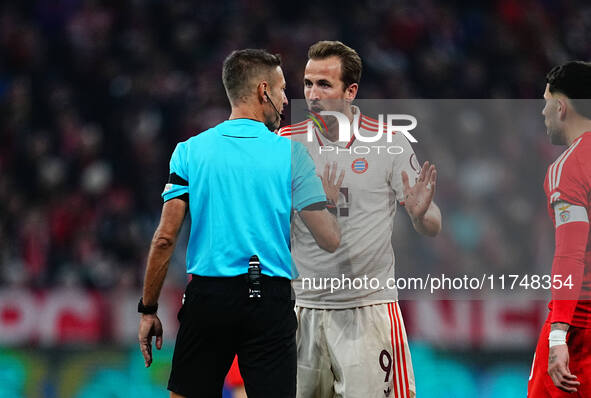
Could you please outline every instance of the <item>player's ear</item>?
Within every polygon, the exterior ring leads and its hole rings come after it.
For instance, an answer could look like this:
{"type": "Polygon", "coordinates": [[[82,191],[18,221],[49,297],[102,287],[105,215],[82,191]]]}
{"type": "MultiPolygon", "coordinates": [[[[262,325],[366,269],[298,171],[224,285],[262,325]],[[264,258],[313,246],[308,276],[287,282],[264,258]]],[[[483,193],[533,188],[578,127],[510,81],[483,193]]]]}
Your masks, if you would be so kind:
{"type": "Polygon", "coordinates": [[[561,97],[557,98],[557,109],[558,115],[561,121],[562,121],[566,118],[567,110],[567,100],[564,98],[559,98],[561,97]]]}
{"type": "Polygon", "coordinates": [[[358,84],[356,83],[352,83],[352,84],[348,86],[345,90],[345,100],[347,100],[349,102],[353,101],[355,99],[358,89],[358,84]]]}

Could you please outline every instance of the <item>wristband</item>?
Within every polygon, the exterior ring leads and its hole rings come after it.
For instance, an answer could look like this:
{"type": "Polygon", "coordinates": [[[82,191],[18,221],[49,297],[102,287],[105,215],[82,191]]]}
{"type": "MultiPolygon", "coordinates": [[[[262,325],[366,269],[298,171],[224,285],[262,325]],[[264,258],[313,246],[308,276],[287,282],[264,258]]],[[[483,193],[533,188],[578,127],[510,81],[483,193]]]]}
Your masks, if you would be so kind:
{"type": "Polygon", "coordinates": [[[566,341],[567,331],[563,330],[552,330],[549,335],[549,347],[551,348],[558,345],[566,345],[566,341]]]}
{"type": "Polygon", "coordinates": [[[138,306],[138,312],[144,314],[155,314],[157,311],[158,307],[158,303],[157,303],[153,305],[149,306],[144,305],[143,301],[143,297],[139,299],[138,306]]]}

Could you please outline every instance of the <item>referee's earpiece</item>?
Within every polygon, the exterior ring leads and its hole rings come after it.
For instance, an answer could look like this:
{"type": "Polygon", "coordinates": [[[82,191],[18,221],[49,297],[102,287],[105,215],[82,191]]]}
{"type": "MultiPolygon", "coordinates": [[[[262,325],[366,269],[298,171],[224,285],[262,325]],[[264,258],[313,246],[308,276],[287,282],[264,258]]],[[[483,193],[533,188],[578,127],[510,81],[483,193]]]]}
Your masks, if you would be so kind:
{"type": "Polygon", "coordinates": [[[266,83],[262,82],[261,84],[263,88],[263,93],[264,97],[266,97],[269,101],[269,96],[266,89],[267,85],[266,83]]]}
{"type": "Polygon", "coordinates": [[[285,116],[278,111],[278,110],[269,96],[266,90],[264,90],[264,94],[281,120],[285,120],[285,116]]]}

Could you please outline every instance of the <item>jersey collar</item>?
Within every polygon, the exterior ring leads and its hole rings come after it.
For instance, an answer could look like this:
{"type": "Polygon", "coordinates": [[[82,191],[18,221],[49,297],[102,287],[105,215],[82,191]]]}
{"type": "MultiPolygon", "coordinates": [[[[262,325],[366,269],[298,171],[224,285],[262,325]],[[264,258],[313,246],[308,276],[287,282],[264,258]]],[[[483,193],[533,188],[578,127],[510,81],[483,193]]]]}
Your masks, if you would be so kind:
{"type": "Polygon", "coordinates": [[[355,124],[359,130],[360,127],[361,115],[360,111],[358,107],[352,104],[353,120],[350,126],[351,138],[349,142],[335,141],[336,142],[331,141],[318,131],[317,126],[314,127],[315,135],[319,145],[322,146],[328,145],[329,146],[336,146],[347,149],[351,147],[354,142],[356,138],[353,132],[355,124]]]}
{"type": "Polygon", "coordinates": [[[226,130],[222,129],[222,133],[236,137],[250,138],[259,137],[266,132],[270,132],[263,122],[257,120],[246,118],[239,118],[235,119],[227,120],[221,124],[225,127],[229,129],[226,130]]]}

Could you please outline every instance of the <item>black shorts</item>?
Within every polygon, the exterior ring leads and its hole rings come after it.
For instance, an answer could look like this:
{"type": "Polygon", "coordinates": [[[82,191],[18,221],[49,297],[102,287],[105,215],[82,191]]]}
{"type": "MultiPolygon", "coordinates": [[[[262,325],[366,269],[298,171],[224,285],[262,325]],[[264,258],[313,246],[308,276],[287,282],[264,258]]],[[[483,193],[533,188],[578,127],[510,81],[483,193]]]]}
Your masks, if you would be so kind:
{"type": "Polygon", "coordinates": [[[178,314],[180,324],[173,356],[171,373],[168,385],[169,390],[186,397],[221,398],[224,380],[236,353],[248,398],[295,398],[297,357],[295,335],[297,326],[291,284],[288,279],[263,276],[261,284],[262,298],[251,300],[248,296],[248,286],[245,277],[241,276],[229,278],[218,278],[194,276],[186,289],[184,303],[178,314]]]}

